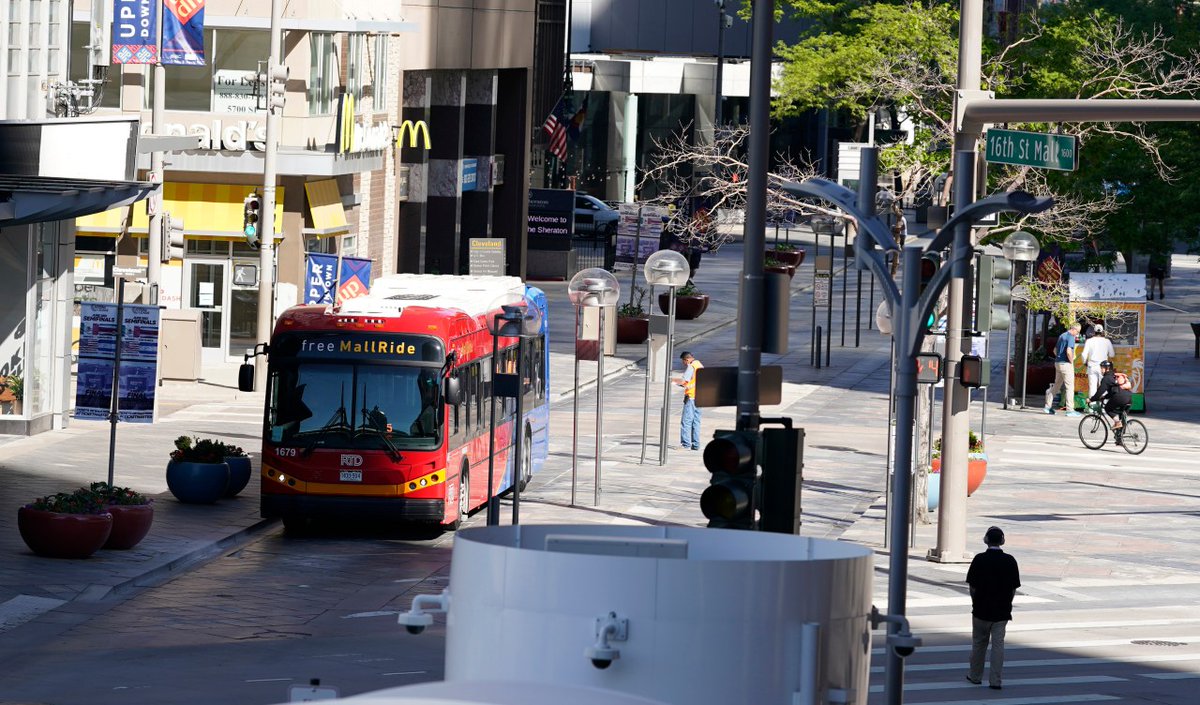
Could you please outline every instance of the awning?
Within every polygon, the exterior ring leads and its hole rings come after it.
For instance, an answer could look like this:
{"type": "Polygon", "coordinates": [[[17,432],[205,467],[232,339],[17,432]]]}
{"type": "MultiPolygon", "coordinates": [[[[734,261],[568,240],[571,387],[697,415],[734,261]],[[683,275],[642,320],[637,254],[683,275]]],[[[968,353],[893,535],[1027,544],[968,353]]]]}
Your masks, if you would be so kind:
{"type": "Polygon", "coordinates": [[[101,212],[118,206],[122,207],[147,197],[152,190],[153,186],[145,182],[86,180],[20,175],[0,175],[0,227],[14,226],[75,218],[101,212]]]}
{"type": "Polygon", "coordinates": [[[305,187],[312,227],[303,228],[303,234],[308,235],[325,236],[348,233],[349,228],[336,180],[328,179],[319,181],[306,182],[305,187]]]}
{"type": "MultiPolygon", "coordinates": [[[[243,200],[256,187],[245,185],[183,183],[169,182],[164,185],[164,211],[183,222],[185,237],[192,239],[243,240],[243,200]]],[[[83,235],[115,236],[123,231],[124,209],[115,209],[76,219],[77,233],[83,235]]],[[[149,220],[145,208],[137,207],[133,209],[132,223],[129,229],[130,234],[143,236],[148,232],[149,220]]],[[[274,220],[276,240],[282,237],[284,187],[277,187],[274,220]]]]}

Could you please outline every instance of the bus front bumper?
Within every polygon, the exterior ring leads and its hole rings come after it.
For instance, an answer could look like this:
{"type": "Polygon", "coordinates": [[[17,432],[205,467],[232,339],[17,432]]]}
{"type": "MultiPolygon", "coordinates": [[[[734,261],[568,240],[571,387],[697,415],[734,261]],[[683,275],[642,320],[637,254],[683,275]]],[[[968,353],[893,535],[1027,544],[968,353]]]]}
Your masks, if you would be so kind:
{"type": "Polygon", "coordinates": [[[440,499],[385,498],[361,497],[313,497],[302,495],[286,495],[262,494],[261,499],[261,513],[264,518],[319,518],[365,520],[401,520],[417,522],[443,522],[445,517],[445,501],[440,499]]]}

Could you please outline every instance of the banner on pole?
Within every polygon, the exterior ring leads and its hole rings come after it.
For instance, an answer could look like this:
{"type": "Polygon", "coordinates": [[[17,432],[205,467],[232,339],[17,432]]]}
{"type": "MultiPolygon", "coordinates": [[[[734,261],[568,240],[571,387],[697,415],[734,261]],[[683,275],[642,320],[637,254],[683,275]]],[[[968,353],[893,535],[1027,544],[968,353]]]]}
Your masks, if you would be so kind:
{"type": "Polygon", "coordinates": [[[343,257],[341,265],[341,269],[337,292],[337,300],[339,304],[346,300],[368,295],[371,278],[371,260],[366,259],[343,257]]]}
{"type": "Polygon", "coordinates": [[[203,26],[204,20],[205,0],[163,0],[164,10],[162,29],[162,65],[205,66],[203,26]]]}
{"type": "Polygon", "coordinates": [[[336,255],[316,254],[308,254],[306,258],[307,262],[307,277],[304,300],[304,304],[333,304],[337,285],[337,259],[336,255]]]}
{"type": "Polygon", "coordinates": [[[111,42],[112,62],[116,64],[156,64],[158,57],[157,38],[157,16],[159,0],[114,0],[112,37],[111,42]]]}

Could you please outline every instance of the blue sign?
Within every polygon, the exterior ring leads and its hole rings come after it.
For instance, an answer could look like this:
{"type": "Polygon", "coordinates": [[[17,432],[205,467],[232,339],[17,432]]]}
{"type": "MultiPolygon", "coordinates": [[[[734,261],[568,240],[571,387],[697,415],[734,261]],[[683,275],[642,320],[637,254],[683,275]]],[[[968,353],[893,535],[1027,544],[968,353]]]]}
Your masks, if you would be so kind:
{"type": "Polygon", "coordinates": [[[163,16],[162,37],[162,65],[172,65],[203,66],[205,61],[203,31],[205,0],[164,0],[165,12],[163,16]]]}
{"type": "Polygon", "coordinates": [[[157,24],[158,0],[114,0],[112,37],[111,42],[112,62],[118,64],[156,64],[158,57],[157,24]]]}
{"type": "Polygon", "coordinates": [[[477,179],[478,175],[478,160],[475,158],[464,158],[462,164],[462,184],[461,191],[464,192],[476,190],[477,179]]]}
{"type": "Polygon", "coordinates": [[[316,254],[307,254],[306,280],[304,304],[334,304],[338,279],[336,255],[316,254]]]}

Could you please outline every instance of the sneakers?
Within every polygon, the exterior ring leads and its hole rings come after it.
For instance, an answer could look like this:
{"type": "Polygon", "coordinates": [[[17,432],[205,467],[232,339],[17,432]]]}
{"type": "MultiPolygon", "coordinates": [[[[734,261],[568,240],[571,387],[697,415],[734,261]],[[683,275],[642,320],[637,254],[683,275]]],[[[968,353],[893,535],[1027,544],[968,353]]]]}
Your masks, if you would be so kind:
{"type": "Polygon", "coordinates": [[[965,678],[971,683],[977,685],[981,685],[982,683],[981,679],[976,679],[972,678],[969,674],[965,678]]]}
{"type": "Polygon", "coordinates": [[[994,685],[989,685],[989,688],[995,690],[1001,690],[1002,686],[998,684],[994,685]]]}
{"type": "Polygon", "coordinates": [[[1071,410],[1066,412],[1065,416],[1070,417],[1079,417],[1082,415],[1081,414],[1075,411],[1071,410]]]}
{"type": "Polygon", "coordinates": [[[1055,413],[1053,409],[1049,406],[1045,406],[1043,409],[1044,413],[1049,415],[1053,415],[1055,413]]]}

